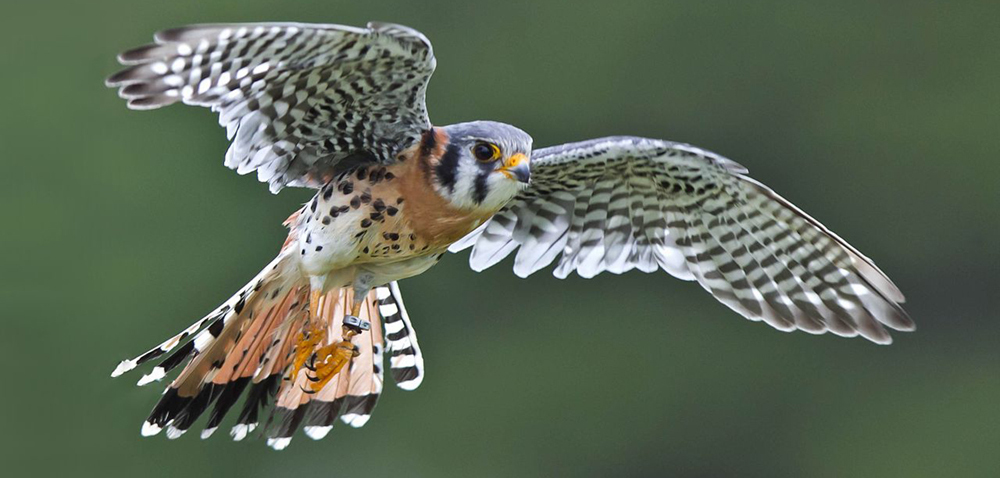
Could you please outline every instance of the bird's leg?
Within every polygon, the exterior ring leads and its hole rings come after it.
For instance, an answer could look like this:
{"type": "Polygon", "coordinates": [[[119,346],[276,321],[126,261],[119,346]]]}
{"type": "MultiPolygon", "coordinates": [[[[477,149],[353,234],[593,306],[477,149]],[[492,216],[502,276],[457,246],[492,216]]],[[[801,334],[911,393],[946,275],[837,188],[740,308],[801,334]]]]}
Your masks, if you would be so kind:
{"type": "Polygon", "coordinates": [[[361,307],[367,294],[361,295],[356,294],[350,315],[344,316],[341,341],[328,345],[317,350],[310,358],[309,362],[306,366],[313,372],[313,376],[307,376],[311,382],[310,387],[312,392],[319,391],[350,362],[350,360],[359,355],[359,350],[351,341],[353,337],[370,328],[370,324],[358,318],[361,307]]]}
{"type": "Polygon", "coordinates": [[[319,316],[322,309],[325,296],[317,289],[313,289],[310,294],[309,313],[307,324],[303,331],[299,333],[295,348],[295,358],[290,373],[289,379],[293,379],[298,372],[306,363],[313,354],[315,347],[326,339],[328,326],[322,322],[319,316]]]}

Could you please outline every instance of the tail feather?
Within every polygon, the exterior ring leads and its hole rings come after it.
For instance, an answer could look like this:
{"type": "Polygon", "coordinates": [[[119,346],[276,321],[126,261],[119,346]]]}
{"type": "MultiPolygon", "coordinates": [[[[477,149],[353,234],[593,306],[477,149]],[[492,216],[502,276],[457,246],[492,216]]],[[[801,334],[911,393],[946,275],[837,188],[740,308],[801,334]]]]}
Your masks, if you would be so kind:
{"type": "Polygon", "coordinates": [[[422,383],[424,372],[424,362],[413,327],[402,301],[402,295],[396,282],[392,282],[385,287],[377,289],[379,311],[385,322],[387,349],[390,354],[390,367],[393,378],[398,387],[405,390],[414,390],[422,383]]]}
{"type": "MultiPolygon", "coordinates": [[[[262,328],[272,323],[277,311],[287,304],[300,289],[286,281],[277,263],[274,267],[270,266],[229,301],[233,303],[230,312],[201,332],[191,341],[193,348],[189,353],[194,355],[171,385],[147,419],[143,431],[153,435],[166,426],[168,438],[176,438],[184,434],[215,400],[230,386],[234,372],[239,372],[241,364],[262,328]]],[[[161,366],[153,371],[160,378],[165,372],[156,373],[166,368],[161,366]]]]}
{"type": "MultiPolygon", "coordinates": [[[[203,350],[212,337],[217,337],[226,324],[239,314],[248,299],[257,288],[261,287],[266,276],[275,272],[286,255],[281,254],[267,266],[252,280],[237,293],[210,313],[175,335],[160,344],[137,357],[121,361],[110,376],[117,377],[151,360],[158,358],[184,342],[184,347],[179,351],[183,353],[173,355],[160,364],[163,375],[170,370],[163,366],[171,364],[171,368],[181,363],[189,352],[203,350]],[[195,338],[185,343],[184,340],[193,336],[195,338]],[[202,330],[209,323],[208,327],[202,330]]],[[[160,375],[155,371],[146,375],[160,375]]]]}
{"type": "MultiPolygon", "coordinates": [[[[376,302],[377,289],[368,294],[358,317],[370,323],[372,328],[359,334],[351,341],[358,347],[359,355],[344,369],[321,389],[314,393],[310,391],[310,383],[305,370],[300,370],[293,379],[284,381],[278,392],[276,405],[269,420],[266,433],[268,446],[281,450],[289,444],[294,433],[300,426],[305,425],[308,436],[317,439],[324,437],[329,431],[338,417],[355,428],[366,424],[382,390],[382,365],[381,361],[382,333],[376,302]]],[[[327,327],[328,340],[336,340],[340,335],[344,318],[348,313],[354,298],[349,288],[329,292],[319,316],[327,327]]]]}
{"type": "MultiPolygon", "coordinates": [[[[396,283],[377,288],[369,294],[359,315],[373,326],[352,339],[361,353],[322,389],[312,393],[304,370],[287,380],[298,337],[308,324],[308,285],[295,274],[285,274],[282,254],[235,295],[211,313],[177,335],[135,359],[123,361],[115,371],[117,376],[155,358],[163,359],[139,381],[140,385],[162,379],[181,363],[187,364],[167,388],[142,427],[142,435],[149,436],[165,431],[169,439],[180,437],[210,410],[201,438],[210,437],[242,396],[246,396],[230,434],[237,442],[260,429],[272,448],[281,449],[287,446],[296,430],[302,427],[309,438],[322,439],[338,419],[354,427],[361,427],[368,421],[383,387],[383,354],[392,352],[392,374],[399,387],[410,390],[419,385],[423,375],[423,361],[396,283]],[[385,342],[381,318],[385,321],[390,342],[385,342]]],[[[329,291],[320,314],[328,329],[328,342],[339,339],[343,320],[353,300],[351,289],[329,291]]]]}

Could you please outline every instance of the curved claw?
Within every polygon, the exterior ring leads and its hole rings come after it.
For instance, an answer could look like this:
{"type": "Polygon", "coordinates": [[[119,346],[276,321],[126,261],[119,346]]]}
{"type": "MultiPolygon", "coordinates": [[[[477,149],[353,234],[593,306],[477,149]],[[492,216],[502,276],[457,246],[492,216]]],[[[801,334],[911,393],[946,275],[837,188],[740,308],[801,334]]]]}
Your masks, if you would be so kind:
{"type": "Polygon", "coordinates": [[[359,354],[357,347],[349,341],[342,341],[322,348],[316,351],[318,364],[315,371],[316,379],[307,376],[312,383],[311,388],[315,391],[320,390],[350,362],[355,357],[359,354]]]}
{"type": "Polygon", "coordinates": [[[318,393],[316,392],[318,391],[305,388],[306,387],[299,386],[300,390],[304,393],[308,395],[312,395],[318,393]]]}
{"type": "Polygon", "coordinates": [[[313,362],[310,367],[315,367],[314,363],[316,358],[314,351],[315,347],[322,341],[326,339],[327,331],[325,327],[318,326],[310,330],[306,330],[299,334],[297,343],[294,350],[294,360],[290,372],[289,378],[294,378],[295,374],[309,362],[313,362]]]}
{"type": "Polygon", "coordinates": [[[309,371],[314,372],[317,370],[315,364],[316,359],[316,355],[314,353],[310,358],[302,367],[309,371]]]}

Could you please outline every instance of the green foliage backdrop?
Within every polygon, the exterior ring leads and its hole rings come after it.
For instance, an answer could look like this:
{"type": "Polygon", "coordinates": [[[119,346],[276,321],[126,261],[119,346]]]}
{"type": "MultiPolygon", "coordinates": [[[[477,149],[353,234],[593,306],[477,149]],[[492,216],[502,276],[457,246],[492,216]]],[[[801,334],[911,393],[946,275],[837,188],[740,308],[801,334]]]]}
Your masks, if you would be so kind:
{"type": "Polygon", "coordinates": [[[531,0],[490,3],[390,1],[11,1],[0,5],[0,167],[0,316],[0,353],[7,373],[0,399],[0,460],[7,476],[737,476],[997,476],[1000,465],[1000,303],[998,158],[1000,115],[1000,2],[725,2],[721,1],[569,2],[531,0]],[[102,83],[120,50],[149,41],[155,30],[189,23],[263,20],[332,22],[359,25],[370,20],[401,22],[423,31],[434,43],[440,66],[427,93],[431,115],[437,125],[480,118],[510,122],[529,131],[540,146],[610,134],[634,134],[691,142],[729,156],[874,258],[907,295],[918,330],[886,348],[859,340],[782,333],[738,317],[693,285],[659,273],[558,281],[545,272],[521,281],[506,266],[473,274],[459,255],[402,285],[427,357],[427,378],[418,392],[388,389],[370,423],[360,431],[340,427],[321,443],[299,436],[284,453],[269,452],[261,442],[233,444],[221,432],[208,441],[139,438],[139,426],[160,390],[132,386],[138,375],[109,379],[113,365],[185,326],[226,298],[272,257],[284,236],[280,222],[310,195],[302,189],[273,196],[252,177],[239,177],[221,166],[226,137],[206,110],[176,107],[150,113],[130,112],[102,83]]]}

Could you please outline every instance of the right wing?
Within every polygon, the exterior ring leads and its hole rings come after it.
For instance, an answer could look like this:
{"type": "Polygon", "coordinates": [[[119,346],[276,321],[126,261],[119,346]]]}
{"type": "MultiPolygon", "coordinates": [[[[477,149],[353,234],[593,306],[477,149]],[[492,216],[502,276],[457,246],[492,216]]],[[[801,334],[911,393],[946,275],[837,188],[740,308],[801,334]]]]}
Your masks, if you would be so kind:
{"type": "Polygon", "coordinates": [[[370,23],[365,29],[336,25],[281,23],[251,24],[197,25],[162,31],[154,35],[157,42],[122,53],[118,60],[129,67],[109,77],[106,85],[116,87],[131,109],[152,109],[178,102],[209,107],[218,113],[232,143],[226,155],[225,165],[243,174],[256,170],[260,181],[269,183],[272,193],[286,186],[320,187],[330,178],[339,162],[348,158],[386,163],[394,161],[398,153],[415,142],[430,125],[425,104],[425,90],[436,63],[429,40],[415,30],[400,25],[370,23]]]}

